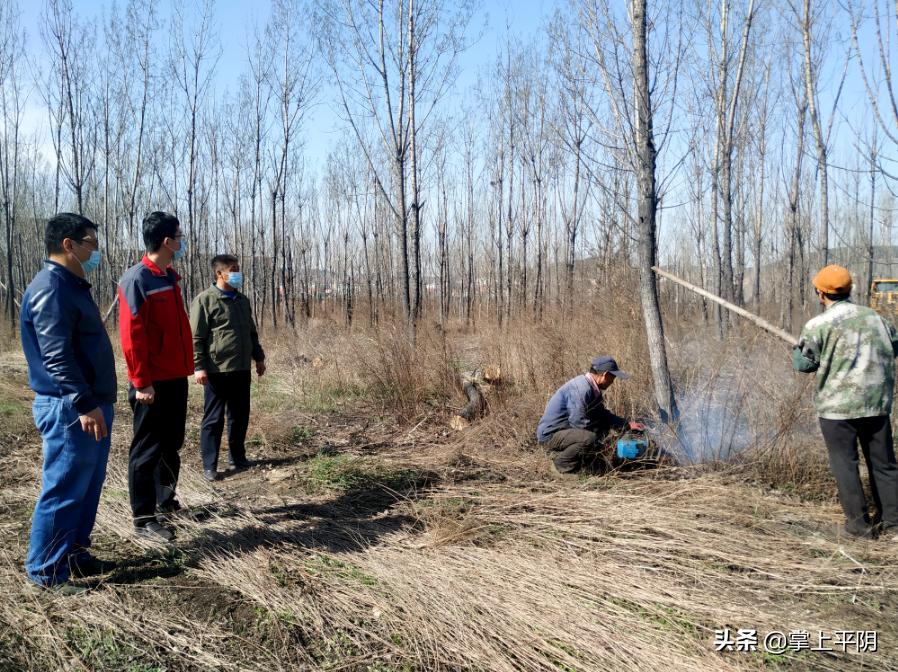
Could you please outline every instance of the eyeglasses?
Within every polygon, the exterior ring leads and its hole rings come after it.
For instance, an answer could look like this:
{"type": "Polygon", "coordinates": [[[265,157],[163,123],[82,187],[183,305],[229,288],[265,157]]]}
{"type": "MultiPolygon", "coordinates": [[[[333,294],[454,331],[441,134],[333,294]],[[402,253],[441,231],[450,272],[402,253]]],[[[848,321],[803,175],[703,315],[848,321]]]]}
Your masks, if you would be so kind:
{"type": "Polygon", "coordinates": [[[99,250],[99,241],[95,239],[89,238],[83,238],[75,242],[81,245],[90,249],[95,250],[99,250]]]}

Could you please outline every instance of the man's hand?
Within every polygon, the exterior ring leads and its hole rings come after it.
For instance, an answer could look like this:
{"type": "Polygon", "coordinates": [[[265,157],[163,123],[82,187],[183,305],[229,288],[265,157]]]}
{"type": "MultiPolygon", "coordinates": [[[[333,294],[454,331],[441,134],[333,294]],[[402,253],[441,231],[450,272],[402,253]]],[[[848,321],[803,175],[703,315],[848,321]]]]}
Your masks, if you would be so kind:
{"type": "Polygon", "coordinates": [[[205,386],[208,382],[208,374],[204,370],[200,370],[195,372],[195,382],[200,385],[205,386]]]}
{"type": "Polygon", "coordinates": [[[266,372],[267,368],[264,360],[256,362],[256,371],[258,376],[262,376],[266,372]]]}
{"type": "Polygon", "coordinates": [[[629,424],[629,429],[635,431],[643,431],[646,429],[646,425],[642,423],[635,421],[631,421],[627,424],[629,424]]]}
{"type": "Polygon", "coordinates": [[[801,343],[793,347],[792,358],[793,369],[799,372],[806,373],[816,372],[819,367],[819,361],[815,361],[813,352],[809,348],[806,356],[801,343]]]}
{"type": "Polygon", "coordinates": [[[88,413],[79,416],[82,431],[93,436],[98,443],[108,435],[108,429],[101,409],[98,407],[88,413]]]}
{"type": "Polygon", "coordinates": [[[139,404],[146,405],[150,405],[154,402],[155,396],[155,388],[151,385],[144,388],[138,389],[136,392],[136,399],[139,404]]]}

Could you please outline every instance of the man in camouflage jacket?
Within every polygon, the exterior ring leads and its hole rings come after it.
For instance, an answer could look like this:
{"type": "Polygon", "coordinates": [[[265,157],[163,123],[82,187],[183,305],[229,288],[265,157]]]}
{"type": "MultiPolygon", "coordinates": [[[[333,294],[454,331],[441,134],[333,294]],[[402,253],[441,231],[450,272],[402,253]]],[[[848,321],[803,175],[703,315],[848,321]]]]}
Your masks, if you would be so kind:
{"type": "Polygon", "coordinates": [[[881,522],[883,533],[898,533],[898,468],[894,452],[890,419],[895,378],[895,358],[898,354],[898,334],[892,325],[872,309],[850,302],[852,279],[847,269],[839,266],[826,266],[813,279],[816,294],[826,310],[806,323],[793,353],[793,367],[800,372],[816,372],[815,402],[831,468],[837,482],[839,498],[846,517],[845,532],[853,536],[870,538],[877,522],[881,522]],[[861,446],[868,469],[872,493],[880,521],[870,519],[858,469],[857,443],[861,446]]]}

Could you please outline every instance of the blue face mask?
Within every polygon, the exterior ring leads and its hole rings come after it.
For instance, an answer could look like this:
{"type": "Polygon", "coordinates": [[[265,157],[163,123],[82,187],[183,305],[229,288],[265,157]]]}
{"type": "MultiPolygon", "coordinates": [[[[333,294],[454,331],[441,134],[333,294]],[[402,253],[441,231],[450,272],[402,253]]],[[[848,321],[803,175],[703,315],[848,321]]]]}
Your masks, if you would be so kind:
{"type": "Polygon", "coordinates": [[[229,272],[228,277],[227,284],[236,289],[238,289],[242,286],[244,278],[243,273],[238,271],[239,272],[229,272]]]}
{"type": "Polygon", "coordinates": [[[83,262],[79,260],[85,275],[89,274],[96,270],[100,264],[102,257],[101,253],[97,250],[92,250],[88,259],[83,262]]]}
{"type": "Polygon", "coordinates": [[[178,250],[174,252],[174,257],[172,258],[176,261],[184,257],[186,243],[184,237],[178,240],[180,245],[178,250]]]}

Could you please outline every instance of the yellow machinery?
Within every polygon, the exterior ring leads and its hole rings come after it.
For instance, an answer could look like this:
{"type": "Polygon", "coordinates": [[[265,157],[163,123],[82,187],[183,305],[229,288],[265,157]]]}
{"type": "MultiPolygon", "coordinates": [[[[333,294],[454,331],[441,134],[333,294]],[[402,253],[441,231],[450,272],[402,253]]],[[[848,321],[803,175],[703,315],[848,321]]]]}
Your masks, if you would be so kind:
{"type": "Polygon", "coordinates": [[[892,278],[884,278],[880,279],[874,279],[871,284],[870,299],[870,306],[882,315],[893,319],[898,317],[898,279],[892,278]]]}

